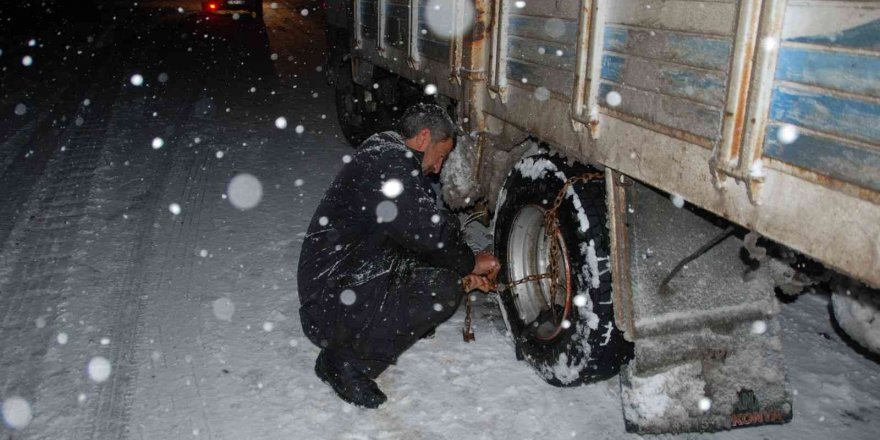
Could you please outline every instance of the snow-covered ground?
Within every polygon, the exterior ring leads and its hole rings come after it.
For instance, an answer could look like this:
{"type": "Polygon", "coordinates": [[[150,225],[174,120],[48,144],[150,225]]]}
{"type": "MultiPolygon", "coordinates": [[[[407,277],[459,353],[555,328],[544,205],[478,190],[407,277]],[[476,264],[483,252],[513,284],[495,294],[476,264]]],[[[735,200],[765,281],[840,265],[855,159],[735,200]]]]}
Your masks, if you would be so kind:
{"type": "MultiPolygon", "coordinates": [[[[318,70],[323,45],[319,12],[301,13],[312,3],[300,0],[266,2],[266,34],[246,20],[227,17],[196,23],[197,0],[141,2],[132,22],[117,31],[106,72],[82,92],[92,104],[78,107],[66,119],[84,118],[82,124],[67,124],[57,137],[53,152],[0,248],[0,390],[7,422],[22,428],[0,427],[1,438],[262,439],[592,439],[634,437],[624,432],[617,379],[578,388],[552,388],[523,362],[518,362],[493,299],[481,296],[475,303],[475,343],[462,343],[463,309],[437,330],[436,338],[420,341],[377,381],[390,400],[378,410],[359,409],[343,402],[312,373],[317,349],[303,336],[297,312],[296,263],[308,221],[323,193],[350,150],[336,127],[332,93],[318,70]],[[259,198],[248,178],[230,187],[235,176],[254,175],[260,184],[259,198]],[[146,79],[140,87],[130,82],[136,72],[146,79]],[[286,119],[285,129],[276,128],[279,116],[286,119]]],[[[795,411],[793,423],[705,435],[725,439],[875,439],[880,429],[880,364],[855,352],[830,325],[826,297],[812,294],[782,307],[781,321],[795,411]]],[[[5,109],[1,148],[27,150],[17,131],[40,121],[16,121],[12,108],[5,109]]],[[[474,226],[469,232],[476,243],[486,243],[486,231],[474,226]]],[[[9,186],[0,197],[23,193],[9,186]]]]}

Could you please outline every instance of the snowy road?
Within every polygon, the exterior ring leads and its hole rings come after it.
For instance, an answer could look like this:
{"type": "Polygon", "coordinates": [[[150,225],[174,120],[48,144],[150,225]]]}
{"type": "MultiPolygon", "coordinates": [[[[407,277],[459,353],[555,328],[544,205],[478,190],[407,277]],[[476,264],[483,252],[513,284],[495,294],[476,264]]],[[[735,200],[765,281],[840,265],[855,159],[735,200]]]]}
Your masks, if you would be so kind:
{"type": "MultiPolygon", "coordinates": [[[[585,387],[561,389],[548,386],[524,363],[516,361],[494,301],[479,299],[476,306],[476,343],[461,342],[462,310],[432,338],[420,342],[378,380],[391,400],[377,411],[362,410],[343,403],[312,372],[317,349],[303,336],[299,323],[295,270],[301,242],[314,208],[350,150],[336,127],[332,93],[319,70],[323,47],[321,14],[306,0],[265,2],[265,24],[243,17],[222,16],[204,20],[194,0],[144,1],[132,9],[118,4],[113,25],[94,30],[91,43],[78,33],[39,36],[40,45],[28,50],[28,38],[3,48],[3,114],[0,121],[0,395],[8,422],[23,429],[0,425],[0,439],[536,439],[553,438],[606,439],[635,437],[624,433],[617,379],[585,387]],[[244,173],[257,177],[262,190],[258,201],[251,186],[229,185],[244,173]],[[20,54],[30,50],[36,62],[31,70],[21,67],[20,54]],[[72,50],[82,50],[89,58],[60,59],[72,50]],[[26,101],[29,112],[15,112],[16,104],[26,101]],[[259,201],[251,210],[238,207],[259,201]]],[[[784,306],[781,318],[791,388],[796,392],[793,423],[684,438],[875,439],[880,431],[880,364],[849,347],[829,322],[826,297],[812,294],[784,306]]],[[[485,231],[473,230],[474,241],[486,241],[485,231]]]]}

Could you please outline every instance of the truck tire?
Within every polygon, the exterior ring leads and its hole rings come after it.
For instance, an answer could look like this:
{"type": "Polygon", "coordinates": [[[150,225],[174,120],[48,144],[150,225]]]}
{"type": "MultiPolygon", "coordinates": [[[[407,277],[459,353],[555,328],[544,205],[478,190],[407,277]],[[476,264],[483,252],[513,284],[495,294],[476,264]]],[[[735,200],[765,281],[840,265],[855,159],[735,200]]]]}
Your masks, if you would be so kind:
{"type": "Polygon", "coordinates": [[[358,147],[366,138],[375,133],[377,115],[369,113],[365,100],[367,91],[353,80],[350,59],[339,63],[335,86],[335,101],[338,122],[345,138],[352,147],[358,147]]]}
{"type": "MultiPolygon", "coordinates": [[[[606,223],[606,194],[604,180],[573,185],[557,212],[561,253],[555,259],[560,262],[560,279],[555,302],[556,316],[549,307],[550,280],[533,281],[500,291],[499,300],[505,320],[512,336],[518,353],[549,383],[556,386],[573,386],[607,378],[617,373],[621,364],[631,357],[632,345],[623,338],[614,321],[609,253],[609,235],[606,223]]],[[[543,213],[552,206],[566,179],[590,171],[587,167],[569,166],[561,159],[543,154],[522,159],[507,176],[499,199],[495,220],[495,251],[503,267],[498,279],[504,284],[531,275],[547,272],[548,250],[543,225],[543,213]]]]}

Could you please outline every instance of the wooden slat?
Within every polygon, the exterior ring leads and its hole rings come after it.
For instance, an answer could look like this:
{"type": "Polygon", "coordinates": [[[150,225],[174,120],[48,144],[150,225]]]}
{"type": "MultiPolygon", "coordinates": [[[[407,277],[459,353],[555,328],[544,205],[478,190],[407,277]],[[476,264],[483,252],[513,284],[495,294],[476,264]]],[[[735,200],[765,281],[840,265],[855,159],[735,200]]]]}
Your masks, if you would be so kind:
{"type": "Polygon", "coordinates": [[[736,20],[737,6],[735,1],[728,1],[666,0],[661,2],[641,0],[615,0],[608,2],[606,13],[607,23],[632,25],[650,29],[683,31],[710,35],[733,36],[736,20]]]}
{"type": "Polygon", "coordinates": [[[728,68],[731,46],[731,42],[727,40],[666,31],[653,31],[607,26],[604,37],[604,50],[640,56],[644,58],[659,59],[680,64],[725,72],[728,68]]]}
{"type": "Polygon", "coordinates": [[[783,40],[787,41],[816,44],[834,47],[861,50],[880,51],[880,2],[831,1],[818,3],[789,4],[786,10],[782,36],[783,40]]]}
{"type": "Polygon", "coordinates": [[[715,140],[719,138],[721,125],[721,111],[701,104],[657,93],[645,91],[629,87],[603,82],[600,86],[600,105],[607,108],[611,108],[616,111],[628,114],[651,123],[663,125],[702,137],[715,140]],[[616,107],[611,107],[606,103],[605,98],[610,91],[617,91],[622,97],[621,103],[616,107]]]}
{"type": "Polygon", "coordinates": [[[573,71],[576,53],[575,49],[568,45],[561,45],[556,43],[544,42],[527,39],[512,36],[508,38],[508,49],[510,58],[546,66],[563,70],[573,71]]]}
{"type": "Polygon", "coordinates": [[[872,151],[852,144],[810,133],[801,132],[794,142],[785,144],[778,140],[779,124],[772,124],[768,129],[764,144],[764,155],[771,157],[801,168],[812,170],[818,173],[880,192],[880,152],[872,151]]]}
{"type": "Polygon", "coordinates": [[[844,53],[826,49],[811,47],[791,47],[783,46],[780,51],[777,65],[776,78],[781,80],[800,83],[837,90],[876,97],[880,97],[880,55],[874,56],[863,54],[844,53]]]}
{"type": "Polygon", "coordinates": [[[573,45],[577,40],[577,20],[565,20],[557,18],[550,19],[517,15],[511,14],[508,19],[509,27],[509,35],[544,41],[555,42],[562,45],[573,45]]]}
{"type": "Polygon", "coordinates": [[[437,42],[426,38],[419,38],[418,43],[418,50],[424,57],[445,63],[448,63],[449,55],[449,46],[448,42],[444,43],[437,42]]]}
{"type": "Polygon", "coordinates": [[[851,97],[836,96],[811,90],[800,90],[783,86],[776,86],[771,102],[770,119],[808,128],[812,130],[828,133],[845,138],[853,139],[880,145],[880,104],[851,97]]]}
{"type": "Polygon", "coordinates": [[[524,77],[529,85],[537,87],[542,86],[553,92],[557,93],[564,96],[570,97],[573,85],[574,77],[573,72],[564,70],[556,69],[510,59],[507,65],[507,76],[508,80],[511,85],[518,85],[523,84],[522,80],[524,77]]]}
{"type": "Polygon", "coordinates": [[[627,57],[610,54],[603,56],[602,74],[601,78],[644,90],[658,92],[662,94],[691,99],[720,109],[723,105],[726,88],[726,76],[718,72],[695,69],[675,64],[666,63],[637,57],[627,57]]]}

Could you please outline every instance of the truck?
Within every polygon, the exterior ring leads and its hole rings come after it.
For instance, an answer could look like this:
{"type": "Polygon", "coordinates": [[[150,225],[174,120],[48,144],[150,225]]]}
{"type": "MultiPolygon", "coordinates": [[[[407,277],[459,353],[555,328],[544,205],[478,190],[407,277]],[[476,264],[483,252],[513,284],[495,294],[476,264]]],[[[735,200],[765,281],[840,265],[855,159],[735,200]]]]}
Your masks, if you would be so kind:
{"type": "Polygon", "coordinates": [[[880,224],[880,1],[841,0],[326,0],[328,52],[326,72],[333,85],[340,127],[352,144],[390,126],[411,103],[429,100],[445,107],[464,131],[441,173],[443,199],[451,209],[471,211],[494,229],[494,251],[502,263],[498,302],[518,358],[527,362],[552,386],[574,386],[618,376],[626,430],[642,433],[709,431],[791,421],[793,404],[781,348],[778,295],[794,295],[821,286],[834,290],[833,313],[843,329],[864,346],[879,350],[880,224]]]}

